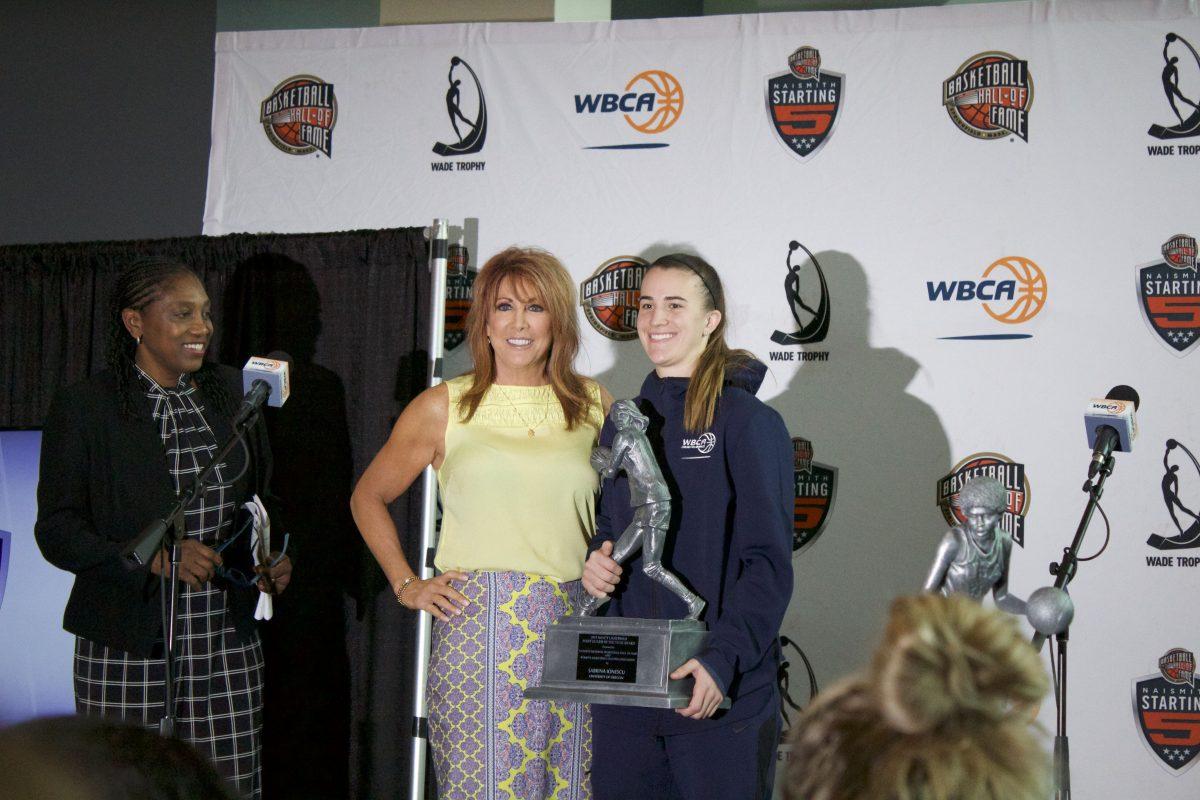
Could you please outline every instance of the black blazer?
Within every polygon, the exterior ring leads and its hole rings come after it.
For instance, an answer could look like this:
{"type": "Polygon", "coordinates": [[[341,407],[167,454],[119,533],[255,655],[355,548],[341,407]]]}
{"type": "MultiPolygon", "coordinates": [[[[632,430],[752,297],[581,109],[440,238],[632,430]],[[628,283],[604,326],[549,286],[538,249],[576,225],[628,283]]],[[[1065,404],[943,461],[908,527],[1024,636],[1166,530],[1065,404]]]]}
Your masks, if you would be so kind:
{"type": "MultiPolygon", "coordinates": [[[[76,575],[64,615],[63,627],[69,632],[140,657],[150,657],[156,641],[163,636],[160,611],[160,579],[145,566],[131,570],[120,556],[120,549],[150,522],[168,513],[176,499],[159,430],[148,414],[134,421],[121,414],[115,375],[107,370],[57,393],[45,424],[42,442],[35,537],[47,561],[76,575]]],[[[271,457],[261,420],[251,430],[249,438],[252,463],[235,485],[235,502],[239,505],[256,492],[266,501],[271,457]]],[[[243,641],[252,634],[256,590],[231,588],[227,595],[232,619],[243,641]]],[[[206,417],[220,443],[232,433],[232,423],[206,404],[206,417]]],[[[239,374],[230,367],[216,366],[236,397],[240,395],[239,374]]],[[[249,545],[249,536],[243,536],[229,548],[249,545]]]]}

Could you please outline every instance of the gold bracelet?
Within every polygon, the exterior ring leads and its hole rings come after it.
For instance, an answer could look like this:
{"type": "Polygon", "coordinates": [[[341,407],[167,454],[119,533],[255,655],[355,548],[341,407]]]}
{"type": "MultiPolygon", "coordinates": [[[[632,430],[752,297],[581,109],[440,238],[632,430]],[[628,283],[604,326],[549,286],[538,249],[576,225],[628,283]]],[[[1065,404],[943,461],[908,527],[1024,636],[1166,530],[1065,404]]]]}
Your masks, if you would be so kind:
{"type": "Polygon", "coordinates": [[[414,574],[404,580],[399,588],[394,593],[399,604],[406,608],[412,609],[412,606],[408,605],[403,599],[403,593],[408,586],[419,579],[418,575],[414,574]]]}

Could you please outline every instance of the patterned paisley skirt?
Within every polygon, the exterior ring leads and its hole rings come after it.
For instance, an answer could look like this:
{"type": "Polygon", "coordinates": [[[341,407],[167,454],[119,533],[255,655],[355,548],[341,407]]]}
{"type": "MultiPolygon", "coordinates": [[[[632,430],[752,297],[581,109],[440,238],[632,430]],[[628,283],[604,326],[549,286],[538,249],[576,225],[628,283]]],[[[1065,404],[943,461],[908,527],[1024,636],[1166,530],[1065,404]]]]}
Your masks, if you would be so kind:
{"type": "Polygon", "coordinates": [[[580,581],[560,583],[545,577],[512,572],[475,572],[460,590],[471,600],[465,611],[447,624],[434,619],[428,689],[430,743],[441,800],[485,800],[517,798],[524,800],[579,800],[590,798],[591,721],[585,705],[523,699],[522,690],[541,681],[544,631],[556,618],[575,611],[583,597],[580,581]]]}

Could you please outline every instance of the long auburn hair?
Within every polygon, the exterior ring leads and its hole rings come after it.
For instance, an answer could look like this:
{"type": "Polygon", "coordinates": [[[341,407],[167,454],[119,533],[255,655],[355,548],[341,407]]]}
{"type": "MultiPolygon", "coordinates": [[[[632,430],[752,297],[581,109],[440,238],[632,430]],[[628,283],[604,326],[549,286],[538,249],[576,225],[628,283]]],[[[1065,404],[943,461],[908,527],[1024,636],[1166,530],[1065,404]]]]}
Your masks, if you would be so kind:
{"type": "MultiPolygon", "coordinates": [[[[190,276],[200,282],[199,275],[182,263],[160,258],[147,258],[132,263],[119,275],[110,295],[107,318],[106,364],[115,375],[121,412],[129,419],[136,419],[141,412],[137,396],[142,393],[136,379],[135,363],[137,344],[124,325],[121,314],[126,308],[141,312],[160,297],[168,284],[179,277],[190,276]]],[[[225,383],[217,373],[211,362],[205,361],[192,376],[196,384],[218,411],[225,414],[234,413],[235,400],[225,383]]]]}
{"type": "Polygon", "coordinates": [[[546,369],[548,381],[560,404],[569,430],[586,420],[591,403],[584,380],[574,369],[574,361],[579,349],[579,332],[575,308],[573,283],[566,269],[557,258],[545,250],[513,246],[493,255],[481,269],[474,283],[473,298],[466,320],[466,337],[474,363],[472,384],[459,399],[460,418],[465,422],[472,418],[484,396],[496,379],[495,355],[488,341],[486,329],[487,318],[496,301],[500,285],[505,278],[510,278],[516,289],[537,297],[549,315],[551,340],[546,369]]]}
{"type": "Polygon", "coordinates": [[[747,350],[730,348],[724,338],[727,320],[727,314],[723,285],[715,269],[699,256],[683,253],[676,253],[661,256],[647,268],[646,272],[655,269],[673,269],[691,273],[699,279],[705,313],[715,310],[720,312],[720,321],[710,333],[706,345],[692,374],[685,398],[684,425],[688,431],[699,432],[712,425],[717,405],[723,390],[727,369],[755,361],[754,355],[747,350]]]}

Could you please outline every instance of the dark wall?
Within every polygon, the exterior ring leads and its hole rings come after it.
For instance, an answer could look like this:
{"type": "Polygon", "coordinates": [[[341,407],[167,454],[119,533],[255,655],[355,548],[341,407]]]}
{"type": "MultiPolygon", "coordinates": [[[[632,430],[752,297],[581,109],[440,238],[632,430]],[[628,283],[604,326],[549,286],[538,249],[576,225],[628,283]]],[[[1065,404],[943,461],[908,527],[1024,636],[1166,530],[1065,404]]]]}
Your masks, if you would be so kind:
{"type": "Polygon", "coordinates": [[[4,111],[0,131],[0,244],[146,238],[192,235],[201,233],[209,151],[216,10],[216,0],[117,0],[8,0],[0,27],[0,106],[4,111]]]}

